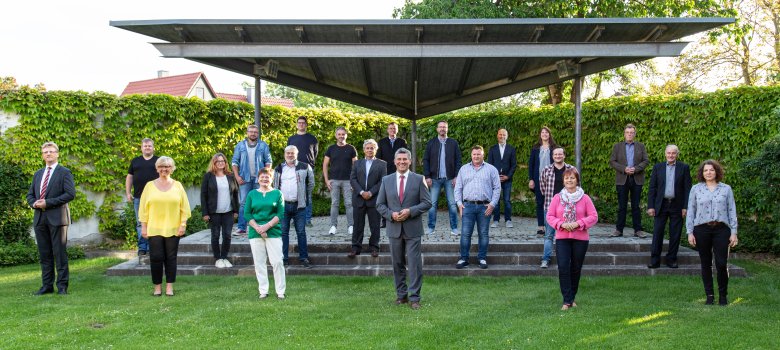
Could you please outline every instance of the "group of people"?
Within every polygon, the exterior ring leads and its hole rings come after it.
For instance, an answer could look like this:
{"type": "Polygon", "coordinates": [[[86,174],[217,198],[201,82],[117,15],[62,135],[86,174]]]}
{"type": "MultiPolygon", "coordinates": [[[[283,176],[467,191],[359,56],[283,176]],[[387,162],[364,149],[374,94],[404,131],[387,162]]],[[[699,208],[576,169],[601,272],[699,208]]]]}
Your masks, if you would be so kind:
{"type": "MultiPolygon", "coordinates": [[[[517,168],[516,149],[507,143],[508,133],[504,128],[497,131],[497,143],[489,149],[486,161],[483,146],[472,146],[470,163],[462,164],[459,142],[448,137],[448,123],[440,120],[436,126],[437,136],[427,143],[423,157],[423,174],[417,174],[409,169],[414,156],[406,147],[406,141],[398,136],[398,124],[389,123],[385,139],[363,141],[364,158],[359,159],[355,147],[347,143],[347,130],[341,126],[335,130],[336,143],[327,148],[322,166],[324,183],[331,194],[330,234],[336,234],[341,197],[347,210],[347,232],[353,237],[349,259],[361,254],[367,216],[370,233],[369,249],[373,258],[379,255],[380,228],[387,228],[398,304],[409,303],[418,310],[422,280],[421,236],[435,233],[438,198],[443,189],[446,195],[451,236],[460,236],[460,255],[455,268],[467,268],[474,226],[478,234],[477,262],[480,268],[488,269],[489,228],[499,226],[501,213],[499,206],[503,198],[504,225],[512,229],[511,206],[512,179],[517,168]],[[422,214],[428,213],[427,230],[423,231],[422,214]]],[[[315,184],[314,168],[319,150],[318,139],[307,132],[308,119],[297,118],[297,133],[289,138],[283,161],[273,170],[269,146],[259,138],[259,128],[250,124],[245,138],[236,145],[229,167],[225,154],[215,153],[208,165],[201,186],[202,218],[210,224],[212,249],[216,268],[228,268],[233,220],[238,219],[236,234],[249,238],[261,298],[267,298],[269,288],[266,261],[272,265],[277,298],[285,298],[285,267],[288,263],[290,224],[294,223],[298,241],[298,259],[303,267],[311,268],[306,241],[306,227],[311,225],[312,194],[315,184]]],[[[651,174],[647,213],[655,219],[649,268],[660,267],[665,224],[669,222],[670,240],[665,262],[669,268],[677,268],[676,256],[685,217],[689,243],[699,249],[707,304],[714,303],[711,263],[714,255],[721,303],[726,304],[728,276],[726,264],[729,248],[737,245],[735,200],[730,187],[722,183],[723,169],[715,160],[707,160],[698,168],[697,184],[692,187],[689,166],[676,160],[679,150],[674,144],[665,148],[666,161],[655,165],[651,174]]],[[[589,239],[588,229],[598,222],[598,214],[589,196],[581,189],[579,170],[565,162],[565,150],[555,143],[551,130],[543,126],[529,156],[529,187],[536,195],[538,234],[545,238],[540,268],[547,268],[551,262],[554,238],[564,310],[576,306],[575,298],[589,239]]],[[[178,244],[190,215],[189,200],[182,184],[171,177],[176,165],[172,158],[154,156],[154,141],[145,138],[141,144],[141,155],[131,161],[125,185],[127,200],[133,202],[136,214],[139,256],[149,254],[154,296],[162,295],[162,275],[166,277],[165,295],[174,295],[178,244]]],[[[68,270],[65,249],[70,218],[67,203],[76,196],[71,171],[57,164],[58,147],[49,141],[42,146],[42,156],[47,166],[36,173],[26,199],[35,211],[34,224],[41,260],[43,285],[37,294],[53,293],[54,261],[57,267],[57,284],[60,294],[67,294],[68,270]]],[[[609,164],[615,170],[619,209],[614,236],[622,236],[630,192],[634,235],[642,238],[639,198],[649,160],[644,145],[635,141],[636,127],[630,124],[624,128],[624,142],[615,143],[609,164]]]]}

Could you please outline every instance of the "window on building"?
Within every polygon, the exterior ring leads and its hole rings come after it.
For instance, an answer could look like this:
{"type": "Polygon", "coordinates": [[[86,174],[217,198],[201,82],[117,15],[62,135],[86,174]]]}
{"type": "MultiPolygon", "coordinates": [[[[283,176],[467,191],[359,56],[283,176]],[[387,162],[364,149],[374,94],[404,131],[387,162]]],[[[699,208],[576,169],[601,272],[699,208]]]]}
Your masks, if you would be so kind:
{"type": "Polygon", "coordinates": [[[205,100],[205,89],[201,87],[196,87],[196,96],[201,99],[205,100]]]}

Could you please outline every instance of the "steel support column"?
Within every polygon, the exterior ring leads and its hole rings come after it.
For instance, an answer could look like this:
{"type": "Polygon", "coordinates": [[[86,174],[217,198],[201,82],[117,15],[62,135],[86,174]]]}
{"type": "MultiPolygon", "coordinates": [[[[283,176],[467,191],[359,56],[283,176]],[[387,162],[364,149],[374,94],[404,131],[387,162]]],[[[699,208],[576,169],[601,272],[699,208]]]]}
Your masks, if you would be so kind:
{"type": "Polygon", "coordinates": [[[417,153],[417,125],[416,120],[411,120],[411,138],[410,142],[412,155],[411,160],[411,169],[416,173],[422,173],[417,171],[416,167],[417,153]]]}
{"type": "Polygon", "coordinates": [[[255,76],[254,107],[254,124],[259,127],[260,136],[262,136],[262,131],[261,120],[262,116],[261,109],[261,80],[259,76],[255,76]]]}
{"type": "Polygon", "coordinates": [[[573,81],[575,111],[575,145],[576,167],[580,173],[582,172],[581,163],[581,146],[582,142],[581,135],[581,110],[582,98],[581,94],[582,84],[582,76],[576,76],[573,81]]]}

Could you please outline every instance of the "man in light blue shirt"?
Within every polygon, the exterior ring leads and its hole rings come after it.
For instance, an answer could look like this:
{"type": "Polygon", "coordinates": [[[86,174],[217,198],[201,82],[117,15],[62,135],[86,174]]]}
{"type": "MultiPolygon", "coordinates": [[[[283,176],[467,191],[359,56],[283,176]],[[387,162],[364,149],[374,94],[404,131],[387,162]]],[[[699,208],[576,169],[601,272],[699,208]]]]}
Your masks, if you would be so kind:
{"type": "Polygon", "coordinates": [[[462,227],[460,243],[460,258],[455,267],[461,269],[469,265],[469,252],[471,244],[471,238],[475,224],[477,225],[478,237],[478,257],[480,269],[487,269],[486,257],[489,241],[489,227],[491,215],[498,204],[501,192],[501,184],[498,170],[492,165],[484,162],[484,149],[480,146],[473,146],[471,152],[471,162],[462,166],[459,171],[456,180],[454,194],[462,220],[462,227]]]}
{"type": "Polygon", "coordinates": [[[263,141],[259,139],[259,127],[255,125],[249,125],[247,129],[247,135],[246,139],[239,142],[235,147],[231,163],[235,177],[240,187],[239,195],[240,205],[240,213],[237,226],[237,233],[240,235],[246,233],[246,229],[247,223],[243,216],[245,199],[250,190],[258,188],[257,177],[257,173],[261,167],[271,168],[272,162],[269,146],[263,141]]]}

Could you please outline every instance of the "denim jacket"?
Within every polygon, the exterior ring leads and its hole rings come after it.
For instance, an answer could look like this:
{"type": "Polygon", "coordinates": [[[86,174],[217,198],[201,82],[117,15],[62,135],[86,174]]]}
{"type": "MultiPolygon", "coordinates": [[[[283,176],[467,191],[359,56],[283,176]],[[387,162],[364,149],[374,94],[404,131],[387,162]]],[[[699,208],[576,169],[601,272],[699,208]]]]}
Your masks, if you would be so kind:
{"type": "MultiPolygon", "coordinates": [[[[231,163],[236,166],[238,166],[238,175],[245,181],[250,181],[250,173],[247,147],[247,143],[246,139],[238,143],[235,147],[231,163]]],[[[265,164],[272,164],[272,161],[269,147],[264,141],[258,140],[255,152],[255,174],[261,167],[265,167],[265,164]]]]}

